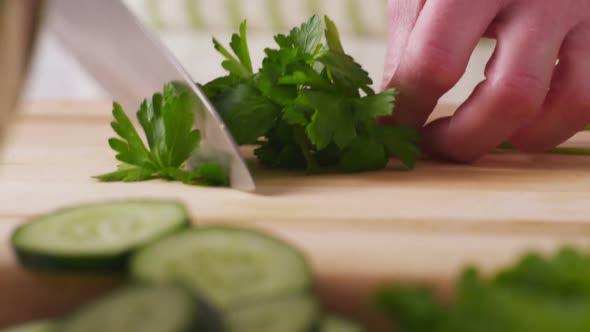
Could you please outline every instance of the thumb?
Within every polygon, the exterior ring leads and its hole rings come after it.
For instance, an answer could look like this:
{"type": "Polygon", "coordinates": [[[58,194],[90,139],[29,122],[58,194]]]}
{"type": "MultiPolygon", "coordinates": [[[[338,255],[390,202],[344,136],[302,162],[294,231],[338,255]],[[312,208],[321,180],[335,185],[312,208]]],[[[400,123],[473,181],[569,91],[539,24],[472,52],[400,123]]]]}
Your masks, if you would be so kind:
{"type": "Polygon", "coordinates": [[[388,88],[396,71],[405,49],[412,31],[426,0],[388,0],[387,7],[387,20],[388,24],[387,35],[387,47],[384,72],[381,90],[388,88]]]}

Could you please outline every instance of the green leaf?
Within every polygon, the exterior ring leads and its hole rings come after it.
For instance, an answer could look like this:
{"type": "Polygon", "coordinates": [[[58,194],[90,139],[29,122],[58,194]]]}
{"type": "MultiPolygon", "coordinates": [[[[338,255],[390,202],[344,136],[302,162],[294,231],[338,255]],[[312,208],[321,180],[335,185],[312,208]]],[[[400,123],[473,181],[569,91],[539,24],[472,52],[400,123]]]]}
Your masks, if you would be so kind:
{"type": "Polygon", "coordinates": [[[437,328],[441,323],[443,311],[443,306],[430,289],[424,287],[414,286],[389,286],[379,290],[375,297],[375,305],[378,310],[390,316],[395,317],[400,331],[423,332],[427,332],[438,331],[437,328]]]}
{"type": "Polygon", "coordinates": [[[317,90],[322,90],[328,92],[337,93],[336,87],[332,85],[331,82],[320,75],[307,65],[297,68],[292,74],[287,74],[279,78],[278,84],[285,85],[290,85],[303,86],[311,88],[317,90]]]}
{"type": "Polygon", "coordinates": [[[200,142],[200,134],[199,130],[193,129],[195,118],[194,120],[193,104],[189,94],[185,93],[178,96],[168,95],[162,110],[162,116],[165,129],[165,137],[166,147],[164,167],[169,167],[178,168],[197,150],[200,142]]]}
{"type": "Polygon", "coordinates": [[[315,55],[319,49],[322,38],[321,22],[320,18],[315,14],[309,21],[303,24],[299,27],[292,29],[290,33],[290,37],[295,45],[300,49],[300,51],[310,55],[315,55]]]}
{"type": "Polygon", "coordinates": [[[161,109],[163,105],[163,99],[161,94],[157,93],[153,95],[151,102],[146,100],[141,104],[140,109],[137,114],[137,117],[146,135],[148,141],[148,145],[153,155],[158,155],[164,152],[166,148],[164,139],[165,137],[165,130],[162,118],[161,109]]]}
{"type": "Polygon", "coordinates": [[[308,109],[296,104],[286,106],[283,110],[283,119],[291,125],[299,125],[303,127],[307,126],[310,122],[308,115],[308,109]]]}
{"type": "Polygon", "coordinates": [[[116,158],[121,161],[128,164],[137,166],[148,169],[154,169],[155,167],[150,154],[132,123],[118,103],[113,103],[113,115],[115,119],[111,124],[112,129],[123,139],[111,139],[109,142],[111,146],[117,153],[116,158]]]}
{"type": "Polygon", "coordinates": [[[294,47],[294,43],[293,40],[290,35],[288,36],[281,34],[279,34],[274,37],[275,42],[276,42],[280,49],[292,48],[294,47]]]}
{"type": "Polygon", "coordinates": [[[248,84],[240,84],[233,88],[225,91],[214,102],[217,110],[225,122],[237,143],[241,145],[256,143],[259,138],[266,135],[269,130],[273,127],[279,116],[279,108],[248,84]]]}
{"type": "Polygon", "coordinates": [[[279,50],[267,49],[265,51],[266,56],[263,62],[262,67],[258,75],[259,76],[266,76],[274,82],[276,82],[287,73],[289,67],[293,65],[303,63],[303,58],[298,54],[297,49],[288,48],[279,50]]]}
{"type": "Polygon", "coordinates": [[[177,181],[182,182],[186,184],[189,184],[190,180],[190,172],[188,172],[183,169],[169,167],[167,168],[163,168],[159,170],[158,174],[160,178],[165,179],[171,181],[177,181]]]}
{"type": "Polygon", "coordinates": [[[309,107],[315,110],[314,114],[309,125],[306,129],[307,134],[310,140],[319,150],[325,149],[332,141],[342,149],[348,146],[357,135],[353,111],[349,104],[345,102],[341,96],[315,91],[308,90],[301,92],[297,102],[301,105],[309,107]]]}
{"type": "Polygon", "coordinates": [[[266,52],[267,55],[263,62],[260,72],[255,76],[254,83],[257,89],[266,97],[278,104],[284,106],[290,104],[297,96],[298,91],[296,86],[283,86],[278,83],[281,78],[288,75],[287,71],[290,66],[301,62],[296,49],[289,49],[273,50],[267,49],[266,52]]]}
{"type": "Polygon", "coordinates": [[[229,186],[229,177],[225,169],[220,165],[216,163],[204,163],[199,166],[199,168],[190,174],[190,181],[192,182],[197,181],[201,183],[205,184],[209,186],[229,186]]]}
{"type": "Polygon", "coordinates": [[[344,92],[350,95],[352,92],[356,92],[359,88],[373,93],[368,86],[372,84],[373,82],[366,71],[357,63],[354,60],[351,56],[330,50],[321,53],[316,58],[319,62],[325,65],[336,82],[341,85],[344,92]]]}
{"type": "MultiPolygon", "coordinates": [[[[296,50],[288,49],[278,51],[274,50],[267,50],[267,56],[263,62],[261,70],[255,77],[255,83],[258,90],[260,90],[263,95],[273,100],[277,99],[277,95],[283,94],[277,91],[288,91],[291,93],[285,98],[289,100],[295,97],[297,92],[296,87],[283,87],[278,84],[280,79],[287,75],[287,67],[289,64],[297,62],[297,55],[296,50]]],[[[278,99],[281,101],[282,97],[278,99]]]]}
{"type": "Polygon", "coordinates": [[[361,120],[375,121],[375,117],[388,116],[393,113],[396,95],[397,95],[397,91],[393,89],[388,89],[379,94],[366,96],[354,101],[354,106],[357,117],[361,120]]]}
{"type": "Polygon", "coordinates": [[[278,81],[278,84],[287,85],[309,85],[310,79],[304,72],[300,71],[296,71],[292,74],[287,76],[280,77],[278,81]]]}
{"type": "Polygon", "coordinates": [[[302,153],[301,147],[294,143],[286,144],[277,144],[273,142],[268,142],[259,147],[254,152],[261,164],[270,167],[290,170],[291,169],[305,169],[307,165],[306,160],[302,153]]]}
{"type": "Polygon", "coordinates": [[[389,159],[384,146],[380,143],[364,137],[356,137],[342,153],[338,168],[344,172],[358,172],[382,169],[387,165],[389,159]]]}
{"type": "Polygon", "coordinates": [[[206,96],[211,100],[216,99],[223,92],[228,89],[232,89],[233,88],[240,83],[248,81],[237,76],[231,75],[220,77],[215,79],[202,86],[202,88],[206,96]]]}
{"type": "Polygon", "coordinates": [[[219,41],[214,38],[213,41],[214,47],[218,52],[224,56],[226,60],[222,61],[222,67],[227,70],[230,74],[238,77],[249,78],[252,76],[251,71],[246,67],[234,56],[224,47],[223,47],[219,41]]]}
{"type": "Polygon", "coordinates": [[[229,72],[233,76],[245,78],[251,78],[254,72],[252,68],[252,61],[250,57],[250,51],[248,48],[248,40],[246,34],[247,24],[244,20],[240,26],[240,34],[232,34],[232,38],[230,45],[236,56],[232,55],[217,39],[213,38],[213,46],[225,59],[221,64],[223,68],[229,72]]]}
{"type": "Polygon", "coordinates": [[[341,53],[345,53],[343,48],[338,30],[334,22],[327,16],[325,16],[326,31],[325,32],[326,40],[330,49],[330,50],[341,53]]]}
{"type": "Polygon", "coordinates": [[[420,139],[419,133],[417,129],[413,128],[397,126],[389,126],[387,127],[378,127],[378,133],[380,140],[386,147],[389,153],[400,159],[401,162],[410,169],[414,169],[417,160],[421,154],[421,152],[418,146],[420,139]]]}
{"type": "Polygon", "coordinates": [[[240,34],[233,34],[232,39],[230,45],[232,49],[237,56],[241,63],[248,72],[250,77],[253,73],[253,69],[247,40],[247,21],[243,21],[240,25],[240,34]]]}
{"type": "Polygon", "coordinates": [[[195,170],[191,172],[176,168],[167,168],[160,170],[159,174],[162,178],[179,181],[191,185],[202,185],[220,187],[229,185],[229,177],[225,169],[220,165],[216,163],[204,163],[195,170]]]}
{"type": "Polygon", "coordinates": [[[93,177],[102,182],[138,182],[148,180],[153,178],[153,171],[139,167],[123,163],[118,166],[118,170],[114,172],[101,175],[93,177]]]}
{"type": "Polygon", "coordinates": [[[303,154],[305,146],[298,141],[300,135],[296,134],[297,127],[290,125],[284,120],[279,120],[276,125],[269,132],[267,136],[267,141],[263,142],[254,152],[260,163],[268,167],[286,169],[305,169],[307,164],[306,158],[303,154]]]}

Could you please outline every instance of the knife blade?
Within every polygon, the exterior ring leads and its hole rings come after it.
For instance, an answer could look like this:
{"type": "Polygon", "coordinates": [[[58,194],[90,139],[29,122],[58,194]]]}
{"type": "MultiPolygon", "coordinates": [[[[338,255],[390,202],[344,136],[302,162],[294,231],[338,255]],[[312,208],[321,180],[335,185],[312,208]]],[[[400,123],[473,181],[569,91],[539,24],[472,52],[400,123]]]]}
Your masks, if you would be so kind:
{"type": "Polygon", "coordinates": [[[204,161],[220,162],[229,171],[231,188],[252,192],[255,188],[254,181],[236,143],[219,115],[200,87],[196,84],[179,62],[150,29],[141,23],[121,0],[98,1],[94,0],[51,0],[48,10],[51,17],[49,25],[59,40],[84,68],[129,114],[136,111],[143,100],[162,89],[165,84],[171,82],[182,85],[194,93],[196,120],[196,127],[201,131],[202,139],[200,149],[188,162],[193,167],[204,161]]]}

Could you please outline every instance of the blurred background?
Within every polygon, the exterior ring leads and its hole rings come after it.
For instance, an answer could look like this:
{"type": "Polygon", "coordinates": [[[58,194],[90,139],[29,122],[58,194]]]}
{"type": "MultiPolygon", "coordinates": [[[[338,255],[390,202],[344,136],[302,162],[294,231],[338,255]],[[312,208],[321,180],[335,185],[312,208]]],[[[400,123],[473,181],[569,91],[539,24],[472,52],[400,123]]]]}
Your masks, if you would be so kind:
{"type": "MultiPolygon", "coordinates": [[[[355,57],[371,75],[377,86],[381,82],[386,44],[386,0],[168,0],[124,0],[133,12],[143,21],[154,29],[198,82],[205,82],[224,73],[220,66],[221,58],[212,48],[211,38],[215,36],[226,44],[241,20],[248,19],[250,46],[255,64],[260,64],[264,49],[273,43],[272,37],[275,33],[288,31],[291,27],[299,24],[314,14],[327,14],[336,22],[342,34],[346,51],[355,57]]],[[[24,98],[28,100],[59,99],[106,99],[110,98],[59,44],[49,29],[44,28],[26,87],[24,98]]],[[[465,99],[475,85],[483,79],[483,69],[493,47],[490,42],[482,42],[476,51],[466,74],[459,84],[443,98],[443,102],[458,103],[465,99]]]]}

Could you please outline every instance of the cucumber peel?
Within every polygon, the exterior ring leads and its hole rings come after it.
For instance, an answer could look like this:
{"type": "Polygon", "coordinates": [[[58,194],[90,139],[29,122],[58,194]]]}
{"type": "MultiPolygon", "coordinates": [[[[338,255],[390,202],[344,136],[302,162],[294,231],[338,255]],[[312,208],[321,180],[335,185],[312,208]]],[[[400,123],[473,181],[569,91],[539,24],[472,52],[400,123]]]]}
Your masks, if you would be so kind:
{"type": "Polygon", "coordinates": [[[89,204],[62,209],[34,219],[16,229],[11,239],[13,248],[21,264],[29,268],[37,270],[66,271],[118,271],[125,270],[128,259],[133,251],[157,239],[188,227],[188,214],[184,206],[176,202],[160,201],[120,201],[89,204]]]}

